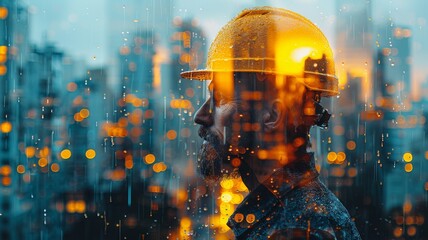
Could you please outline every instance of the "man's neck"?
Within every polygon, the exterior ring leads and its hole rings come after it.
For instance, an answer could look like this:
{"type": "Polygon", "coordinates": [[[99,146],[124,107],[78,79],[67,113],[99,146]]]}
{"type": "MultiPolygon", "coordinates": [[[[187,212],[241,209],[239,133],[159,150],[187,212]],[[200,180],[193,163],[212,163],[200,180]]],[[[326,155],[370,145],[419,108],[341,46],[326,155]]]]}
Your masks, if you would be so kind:
{"type": "Polygon", "coordinates": [[[254,189],[260,184],[266,181],[274,172],[283,168],[287,168],[287,165],[290,166],[290,171],[295,171],[295,166],[300,164],[306,164],[302,162],[310,159],[310,154],[304,151],[295,152],[292,162],[289,162],[284,165],[284,163],[281,159],[273,160],[259,159],[254,155],[245,157],[241,164],[239,168],[239,172],[244,183],[251,192],[254,189]],[[300,162],[294,162],[298,160],[300,162]]]}
{"type": "Polygon", "coordinates": [[[241,176],[241,178],[244,183],[249,190],[250,191],[251,191],[257,187],[260,183],[259,178],[258,180],[257,176],[253,170],[253,168],[248,164],[246,160],[242,161],[241,160],[241,164],[239,168],[239,172],[241,176]]]}

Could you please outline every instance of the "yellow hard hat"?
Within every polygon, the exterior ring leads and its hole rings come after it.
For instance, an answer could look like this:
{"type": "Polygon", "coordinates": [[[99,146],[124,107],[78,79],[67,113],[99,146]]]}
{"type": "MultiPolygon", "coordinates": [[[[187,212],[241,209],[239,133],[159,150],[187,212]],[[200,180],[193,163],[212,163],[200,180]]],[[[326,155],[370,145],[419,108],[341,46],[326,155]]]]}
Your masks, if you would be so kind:
{"type": "Polygon", "coordinates": [[[214,72],[257,72],[261,73],[288,76],[298,79],[311,90],[319,92],[321,96],[333,96],[338,95],[338,81],[335,73],[333,56],[331,48],[325,36],[311,21],[300,15],[288,10],[270,7],[257,7],[243,11],[222,28],[211,45],[209,51],[206,65],[206,69],[197,69],[181,73],[181,77],[189,79],[206,80],[211,80],[214,72]]]}

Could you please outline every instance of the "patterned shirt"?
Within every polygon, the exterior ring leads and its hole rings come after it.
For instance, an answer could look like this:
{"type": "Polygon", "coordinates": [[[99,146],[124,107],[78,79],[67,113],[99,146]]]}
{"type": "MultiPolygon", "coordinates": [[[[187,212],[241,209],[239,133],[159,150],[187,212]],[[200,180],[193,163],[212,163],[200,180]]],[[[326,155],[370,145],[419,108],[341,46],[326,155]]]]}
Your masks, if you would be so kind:
{"type": "Polygon", "coordinates": [[[264,182],[252,191],[237,208],[235,212],[230,217],[227,224],[234,232],[236,239],[292,239],[296,240],[301,239],[334,239],[359,240],[361,238],[357,230],[346,209],[333,193],[327,189],[325,185],[321,183],[318,177],[319,173],[315,170],[313,157],[311,156],[310,166],[308,171],[304,173],[295,173],[288,170],[286,168],[275,172],[264,182]]]}

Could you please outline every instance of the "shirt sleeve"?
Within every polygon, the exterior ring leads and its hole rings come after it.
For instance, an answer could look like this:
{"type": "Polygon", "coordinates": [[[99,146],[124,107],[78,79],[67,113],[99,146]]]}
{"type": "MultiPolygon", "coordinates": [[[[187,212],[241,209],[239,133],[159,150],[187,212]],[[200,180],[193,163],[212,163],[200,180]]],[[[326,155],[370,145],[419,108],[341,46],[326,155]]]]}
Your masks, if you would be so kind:
{"type": "Polygon", "coordinates": [[[336,238],[339,240],[361,240],[361,238],[356,228],[354,223],[349,220],[348,222],[341,227],[336,227],[334,231],[335,231],[336,238]]]}
{"type": "Polygon", "coordinates": [[[336,240],[337,238],[330,233],[326,231],[315,229],[311,229],[309,232],[307,229],[297,228],[290,228],[288,229],[283,229],[275,231],[273,234],[268,237],[268,239],[275,240],[329,240],[336,240]]]}

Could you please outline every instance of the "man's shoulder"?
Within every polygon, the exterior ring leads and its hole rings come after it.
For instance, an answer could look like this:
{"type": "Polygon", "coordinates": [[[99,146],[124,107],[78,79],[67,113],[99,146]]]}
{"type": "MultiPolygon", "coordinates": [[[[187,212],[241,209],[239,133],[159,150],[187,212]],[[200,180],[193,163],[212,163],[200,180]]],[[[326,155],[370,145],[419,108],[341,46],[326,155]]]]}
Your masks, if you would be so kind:
{"type": "Polygon", "coordinates": [[[333,221],[338,215],[340,215],[349,218],[349,215],[347,210],[335,195],[322,183],[317,179],[316,179],[303,186],[297,188],[291,191],[284,195],[282,199],[286,212],[295,212],[300,214],[298,215],[307,215],[323,217],[331,217],[333,221]]]}
{"type": "MultiPolygon", "coordinates": [[[[284,209],[279,217],[280,229],[276,234],[290,234],[290,230],[292,232],[298,233],[299,229],[311,229],[314,235],[310,239],[331,239],[326,236],[335,236],[345,234],[352,234],[357,231],[347,210],[333,193],[329,190],[317,179],[308,183],[304,186],[297,188],[283,196],[283,203],[284,209]]],[[[359,239],[357,238],[349,238],[352,239],[359,239]]]]}
{"type": "Polygon", "coordinates": [[[335,240],[336,238],[330,233],[326,231],[315,229],[309,230],[311,229],[295,228],[289,228],[285,229],[281,229],[274,231],[274,233],[269,236],[269,239],[274,240],[327,240],[335,240]]]}

